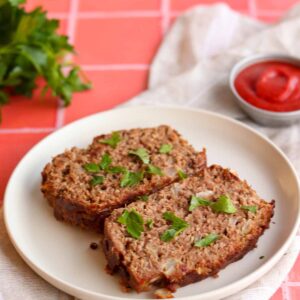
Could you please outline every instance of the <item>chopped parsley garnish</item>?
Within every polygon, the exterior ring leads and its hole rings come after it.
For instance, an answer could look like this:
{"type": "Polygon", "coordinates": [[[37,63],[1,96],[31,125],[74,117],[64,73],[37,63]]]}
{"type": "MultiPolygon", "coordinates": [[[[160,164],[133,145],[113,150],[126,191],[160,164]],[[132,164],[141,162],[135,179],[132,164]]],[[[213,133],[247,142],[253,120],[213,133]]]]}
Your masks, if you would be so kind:
{"type": "Polygon", "coordinates": [[[103,184],[104,180],[104,178],[105,177],[101,176],[94,175],[92,179],[90,180],[90,184],[93,186],[100,185],[98,184],[103,184]]]}
{"type": "Polygon", "coordinates": [[[118,222],[126,226],[127,231],[133,238],[138,239],[143,231],[144,231],[144,221],[141,215],[138,213],[133,209],[131,211],[125,210],[124,211],[121,216],[117,219],[118,222]]]}
{"type": "Polygon", "coordinates": [[[144,164],[148,164],[150,163],[150,159],[148,151],[144,148],[137,148],[139,149],[132,151],[134,150],[130,151],[129,152],[130,155],[134,155],[138,157],[139,157],[139,158],[144,164]]]}
{"type": "Polygon", "coordinates": [[[212,202],[200,197],[194,196],[193,195],[190,202],[189,211],[191,211],[198,207],[199,206],[207,206],[211,205],[212,202]]]}
{"type": "Polygon", "coordinates": [[[163,176],[163,174],[162,170],[158,167],[151,164],[150,163],[147,167],[147,172],[150,174],[156,175],[163,176]]]}
{"type": "Polygon", "coordinates": [[[171,212],[166,212],[163,214],[163,218],[167,221],[171,222],[173,224],[161,235],[160,239],[163,241],[168,242],[174,238],[178,235],[190,225],[185,221],[176,216],[171,212]]]}
{"type": "Polygon", "coordinates": [[[204,247],[208,246],[214,242],[218,239],[219,239],[219,235],[218,235],[214,233],[211,233],[205,236],[205,237],[201,239],[196,241],[194,244],[194,246],[199,247],[204,247]]]}
{"type": "Polygon", "coordinates": [[[118,143],[121,141],[121,137],[119,133],[120,132],[114,132],[112,133],[110,138],[103,140],[98,141],[103,144],[106,144],[110,146],[115,149],[116,148],[118,143]]]}
{"type": "Polygon", "coordinates": [[[83,166],[86,171],[90,173],[96,173],[100,171],[100,168],[98,164],[92,163],[88,163],[83,166]]]}
{"type": "Polygon", "coordinates": [[[154,228],[153,227],[153,220],[152,219],[148,219],[146,223],[146,226],[150,229],[154,228]]]}
{"type": "Polygon", "coordinates": [[[167,154],[167,153],[171,152],[171,151],[173,147],[171,144],[162,144],[159,150],[159,153],[163,154],[167,154]]]}
{"type": "Polygon", "coordinates": [[[143,180],[144,174],[145,173],[141,171],[135,172],[130,171],[126,169],[122,177],[120,185],[122,187],[131,187],[139,183],[143,180]]]}
{"type": "Polygon", "coordinates": [[[112,160],[110,156],[108,155],[110,154],[105,153],[102,157],[101,162],[99,164],[100,169],[106,171],[108,170],[110,165],[112,162],[112,160]]]}
{"type": "Polygon", "coordinates": [[[149,197],[150,196],[145,195],[141,195],[140,197],[139,195],[137,199],[142,201],[147,202],[149,197]]]}
{"type": "Polygon", "coordinates": [[[177,173],[180,179],[182,180],[187,178],[188,177],[186,173],[185,174],[182,170],[178,170],[177,173]]]}
{"type": "Polygon", "coordinates": [[[242,209],[245,210],[249,211],[253,213],[256,213],[257,211],[257,206],[241,206],[242,209]]]}
{"type": "Polygon", "coordinates": [[[237,210],[229,197],[225,195],[221,195],[216,202],[214,202],[211,206],[211,207],[214,212],[221,212],[231,214],[236,212],[237,210]]]}
{"type": "Polygon", "coordinates": [[[111,166],[113,167],[109,167],[107,170],[107,172],[115,174],[125,173],[126,172],[126,168],[119,166],[111,166]]]}

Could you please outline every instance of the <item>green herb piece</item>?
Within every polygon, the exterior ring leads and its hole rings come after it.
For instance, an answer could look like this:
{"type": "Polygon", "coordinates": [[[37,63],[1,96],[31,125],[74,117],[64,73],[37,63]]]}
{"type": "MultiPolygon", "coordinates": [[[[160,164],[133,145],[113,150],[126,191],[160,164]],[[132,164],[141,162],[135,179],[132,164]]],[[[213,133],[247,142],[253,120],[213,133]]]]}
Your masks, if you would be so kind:
{"type": "Polygon", "coordinates": [[[241,206],[242,209],[245,210],[249,211],[253,213],[256,213],[257,211],[257,206],[241,206]]]}
{"type": "Polygon", "coordinates": [[[229,197],[225,195],[221,195],[216,202],[214,202],[211,206],[211,207],[214,212],[221,212],[231,214],[236,212],[237,210],[229,197]]]}
{"type": "Polygon", "coordinates": [[[98,165],[94,163],[88,163],[83,166],[86,171],[92,173],[96,173],[100,171],[100,169],[99,165],[98,165]]]}
{"type": "Polygon", "coordinates": [[[139,200],[146,202],[148,201],[149,196],[145,195],[142,195],[138,197],[138,201],[139,200]]]}
{"type": "Polygon", "coordinates": [[[138,149],[133,151],[129,151],[130,156],[131,155],[134,155],[138,157],[139,157],[140,160],[145,164],[149,164],[150,160],[149,154],[147,150],[144,148],[138,148],[138,149]]]}
{"type": "Polygon", "coordinates": [[[125,173],[126,169],[124,167],[118,166],[111,166],[113,167],[109,167],[107,170],[107,172],[115,174],[125,173]]]}
{"type": "Polygon", "coordinates": [[[174,215],[172,212],[166,212],[163,214],[163,218],[168,221],[172,223],[172,224],[160,237],[162,241],[168,242],[174,238],[178,235],[189,226],[187,222],[174,215]]]}
{"type": "Polygon", "coordinates": [[[146,223],[146,226],[150,229],[154,228],[153,227],[153,220],[152,219],[148,219],[146,223]]]}
{"type": "Polygon", "coordinates": [[[173,147],[171,144],[162,144],[159,150],[160,153],[162,154],[166,154],[170,152],[171,152],[171,151],[173,147]]]}
{"type": "Polygon", "coordinates": [[[100,169],[105,170],[103,171],[107,171],[108,170],[110,165],[112,161],[111,156],[110,158],[109,154],[105,153],[102,157],[101,161],[99,165],[100,169]]]}
{"type": "Polygon", "coordinates": [[[199,240],[194,243],[194,246],[199,247],[204,247],[208,246],[214,242],[218,239],[219,239],[219,235],[215,234],[216,233],[212,233],[210,234],[209,234],[203,238],[199,240]]]}
{"type": "Polygon", "coordinates": [[[122,177],[120,185],[122,187],[131,187],[139,183],[143,180],[144,172],[140,171],[136,172],[128,171],[130,170],[125,170],[124,174],[122,177]]]}
{"type": "Polygon", "coordinates": [[[91,84],[85,80],[81,80],[80,70],[78,66],[71,62],[64,62],[63,57],[74,52],[73,46],[69,44],[67,36],[58,34],[59,25],[59,21],[54,19],[48,19],[46,12],[39,7],[31,11],[26,11],[24,7],[18,6],[26,1],[22,0],[0,0],[0,59],[1,63],[0,70],[0,106],[8,102],[9,94],[20,94],[30,98],[33,94],[33,90],[37,88],[36,78],[44,78],[45,85],[42,89],[42,97],[47,90],[51,90],[53,96],[60,98],[65,106],[70,105],[73,92],[82,91],[90,88],[91,84]],[[67,66],[69,71],[65,72],[67,66]]]}
{"type": "Polygon", "coordinates": [[[198,207],[199,206],[207,206],[211,205],[212,202],[200,197],[194,196],[193,195],[190,202],[189,211],[191,211],[198,207]]]}
{"type": "Polygon", "coordinates": [[[118,222],[126,226],[126,229],[129,234],[135,239],[139,239],[141,234],[144,230],[144,222],[142,216],[133,209],[129,212],[128,210],[124,210],[123,214],[117,219],[118,222]]]}
{"type": "Polygon", "coordinates": [[[150,163],[147,167],[147,172],[150,174],[162,176],[164,175],[161,169],[158,167],[151,164],[150,163]]]}
{"type": "Polygon", "coordinates": [[[129,214],[128,210],[124,210],[121,216],[119,216],[119,218],[117,220],[118,222],[124,225],[126,225],[127,219],[129,214]]]}
{"type": "Polygon", "coordinates": [[[103,140],[98,141],[103,144],[106,144],[110,146],[115,149],[120,141],[121,141],[121,138],[120,133],[115,131],[115,132],[112,133],[110,138],[103,140]]]}
{"type": "Polygon", "coordinates": [[[264,259],[266,257],[264,256],[260,256],[259,259],[264,259]]]}
{"type": "Polygon", "coordinates": [[[101,176],[94,175],[92,179],[90,180],[90,184],[93,186],[100,185],[98,184],[103,184],[104,180],[104,178],[105,177],[101,176]]]}
{"type": "Polygon", "coordinates": [[[187,178],[188,177],[186,173],[185,174],[182,170],[178,170],[177,173],[180,179],[182,180],[187,178]]]}

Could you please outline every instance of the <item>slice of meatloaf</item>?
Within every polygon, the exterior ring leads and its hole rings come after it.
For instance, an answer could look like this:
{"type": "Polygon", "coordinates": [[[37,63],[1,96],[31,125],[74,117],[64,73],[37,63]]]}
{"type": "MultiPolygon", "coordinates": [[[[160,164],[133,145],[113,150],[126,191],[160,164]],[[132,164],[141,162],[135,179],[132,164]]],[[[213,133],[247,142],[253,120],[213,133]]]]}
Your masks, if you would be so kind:
{"type": "Polygon", "coordinates": [[[45,197],[53,208],[56,218],[87,229],[101,231],[101,226],[105,217],[109,215],[113,209],[121,207],[133,201],[139,196],[150,194],[177,180],[186,175],[191,175],[199,172],[206,164],[206,158],[205,151],[198,152],[182,138],[178,132],[168,126],[163,125],[155,128],[125,130],[95,137],[91,145],[85,149],[73,148],[53,158],[52,162],[47,164],[42,173],[42,182],[41,189],[45,197]]]}
{"type": "Polygon", "coordinates": [[[270,220],[273,214],[274,202],[269,203],[260,198],[257,194],[246,182],[241,180],[227,169],[215,165],[203,170],[199,176],[194,176],[179,182],[174,183],[151,195],[147,202],[137,201],[124,208],[114,210],[110,217],[105,220],[103,246],[108,263],[108,267],[111,272],[119,272],[127,285],[139,292],[149,290],[157,286],[169,288],[172,292],[179,286],[183,286],[216,274],[227,265],[241,258],[256,245],[258,239],[269,226],[270,220]],[[135,224],[128,218],[135,218],[135,224]],[[140,232],[140,238],[136,234],[136,230],[140,232]],[[178,217],[173,220],[169,215],[178,217]],[[140,222],[140,227],[135,225],[140,222]]]}

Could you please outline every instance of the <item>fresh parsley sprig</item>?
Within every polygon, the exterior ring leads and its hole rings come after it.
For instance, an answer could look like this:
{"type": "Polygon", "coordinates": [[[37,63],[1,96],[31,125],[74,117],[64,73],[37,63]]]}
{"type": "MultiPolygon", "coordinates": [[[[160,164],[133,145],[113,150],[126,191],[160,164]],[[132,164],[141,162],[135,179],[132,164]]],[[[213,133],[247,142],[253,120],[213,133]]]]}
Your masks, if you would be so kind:
{"type": "Polygon", "coordinates": [[[7,103],[11,94],[19,94],[27,97],[31,97],[34,89],[37,88],[36,79],[41,76],[45,82],[42,92],[43,96],[50,89],[53,96],[61,98],[65,106],[70,105],[73,92],[82,91],[90,88],[91,84],[87,80],[82,80],[79,67],[68,62],[63,62],[63,58],[70,53],[74,53],[74,47],[69,44],[67,36],[58,34],[59,21],[54,19],[48,19],[45,11],[40,7],[28,12],[21,5],[26,0],[0,0],[0,106],[7,103]],[[69,70],[67,73],[66,66],[69,70]]]}

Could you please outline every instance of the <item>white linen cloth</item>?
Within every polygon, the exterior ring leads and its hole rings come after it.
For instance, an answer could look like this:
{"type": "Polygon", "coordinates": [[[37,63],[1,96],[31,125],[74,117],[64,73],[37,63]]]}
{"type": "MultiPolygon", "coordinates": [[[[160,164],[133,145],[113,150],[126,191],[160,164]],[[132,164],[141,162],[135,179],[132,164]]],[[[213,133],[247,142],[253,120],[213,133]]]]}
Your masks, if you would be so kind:
{"type": "MultiPolygon", "coordinates": [[[[294,125],[284,128],[278,128],[262,127],[250,121],[234,103],[227,84],[229,72],[234,63],[246,55],[258,53],[286,53],[300,58],[300,6],[295,7],[278,23],[270,26],[249,18],[231,10],[223,4],[211,6],[198,6],[187,12],[178,19],[164,40],[150,69],[149,90],[141,94],[125,104],[127,106],[173,104],[189,107],[202,108],[224,114],[244,122],[265,134],[279,146],[291,159],[298,172],[300,172],[300,125],[294,125]]],[[[9,240],[4,227],[2,213],[0,213],[0,300],[70,299],[74,298],[67,295],[47,283],[32,271],[17,254],[9,240]]],[[[299,238],[294,240],[288,251],[271,271],[249,287],[235,295],[227,298],[227,300],[266,300],[270,298],[286,277],[294,263],[299,252],[299,238]]]]}

